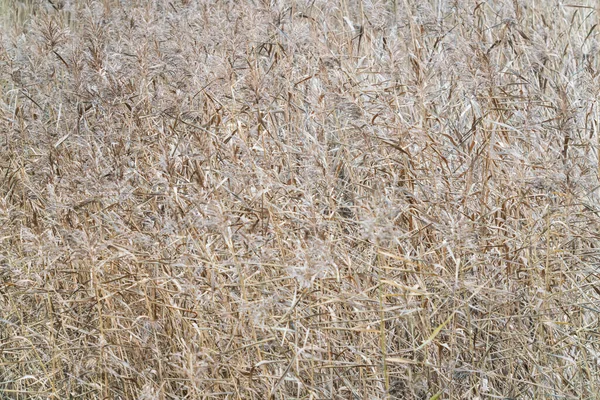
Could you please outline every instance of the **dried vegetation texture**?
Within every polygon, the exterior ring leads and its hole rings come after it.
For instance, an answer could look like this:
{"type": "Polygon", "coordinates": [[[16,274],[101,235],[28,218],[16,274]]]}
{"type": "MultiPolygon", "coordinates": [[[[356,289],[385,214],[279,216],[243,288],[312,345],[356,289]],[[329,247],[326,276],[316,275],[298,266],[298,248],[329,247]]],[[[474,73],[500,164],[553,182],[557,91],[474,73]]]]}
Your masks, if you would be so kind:
{"type": "Polygon", "coordinates": [[[310,1],[4,0],[0,21],[0,399],[593,399],[600,393],[599,354],[599,109],[598,10],[594,1],[422,0],[310,1]]]}

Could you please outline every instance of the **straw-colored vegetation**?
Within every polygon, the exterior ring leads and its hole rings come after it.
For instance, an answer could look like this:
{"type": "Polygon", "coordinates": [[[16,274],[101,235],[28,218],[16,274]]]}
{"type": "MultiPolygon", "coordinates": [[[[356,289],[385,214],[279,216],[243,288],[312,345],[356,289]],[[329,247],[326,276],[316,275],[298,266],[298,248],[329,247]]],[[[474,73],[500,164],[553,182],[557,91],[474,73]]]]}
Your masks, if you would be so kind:
{"type": "Polygon", "coordinates": [[[208,1],[182,0],[2,0],[0,38],[0,399],[599,399],[600,221],[598,8],[595,1],[522,0],[208,1]]]}

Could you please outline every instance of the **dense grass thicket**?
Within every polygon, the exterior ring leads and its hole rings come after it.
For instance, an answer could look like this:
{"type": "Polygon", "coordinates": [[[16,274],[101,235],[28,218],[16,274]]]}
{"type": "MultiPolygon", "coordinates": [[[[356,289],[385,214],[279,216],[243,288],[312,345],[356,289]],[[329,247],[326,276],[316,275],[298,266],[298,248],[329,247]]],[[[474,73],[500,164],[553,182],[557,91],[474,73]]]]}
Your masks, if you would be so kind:
{"type": "Polygon", "coordinates": [[[0,5],[0,399],[600,399],[600,109],[599,10],[596,0],[230,0],[1,0],[0,5]]]}

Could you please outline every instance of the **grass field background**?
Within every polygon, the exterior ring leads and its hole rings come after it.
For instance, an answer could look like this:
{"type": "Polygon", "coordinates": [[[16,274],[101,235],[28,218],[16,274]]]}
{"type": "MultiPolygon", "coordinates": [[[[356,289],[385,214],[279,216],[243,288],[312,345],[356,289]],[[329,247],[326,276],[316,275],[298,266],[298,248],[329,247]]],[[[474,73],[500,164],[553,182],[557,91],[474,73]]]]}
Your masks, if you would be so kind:
{"type": "Polygon", "coordinates": [[[598,4],[592,1],[472,0],[323,1],[2,0],[0,11],[0,399],[599,399],[600,223],[598,4]]]}

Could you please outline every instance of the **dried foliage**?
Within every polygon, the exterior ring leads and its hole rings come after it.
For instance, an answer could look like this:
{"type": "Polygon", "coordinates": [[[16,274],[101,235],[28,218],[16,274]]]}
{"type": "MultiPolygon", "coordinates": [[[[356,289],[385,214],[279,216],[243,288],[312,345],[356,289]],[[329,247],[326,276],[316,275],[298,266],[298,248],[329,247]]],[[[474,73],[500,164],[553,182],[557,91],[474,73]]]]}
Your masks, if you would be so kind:
{"type": "Polygon", "coordinates": [[[599,398],[599,272],[600,240],[598,8],[595,1],[471,0],[260,1],[128,0],[3,0],[0,36],[0,399],[488,399],[599,398]]]}

